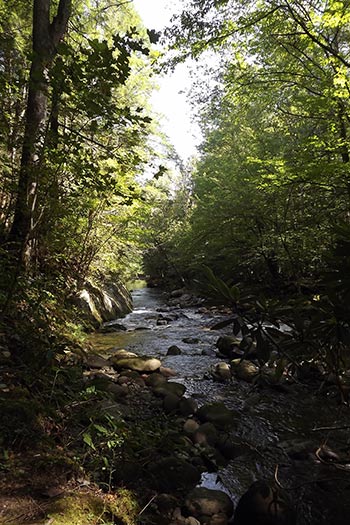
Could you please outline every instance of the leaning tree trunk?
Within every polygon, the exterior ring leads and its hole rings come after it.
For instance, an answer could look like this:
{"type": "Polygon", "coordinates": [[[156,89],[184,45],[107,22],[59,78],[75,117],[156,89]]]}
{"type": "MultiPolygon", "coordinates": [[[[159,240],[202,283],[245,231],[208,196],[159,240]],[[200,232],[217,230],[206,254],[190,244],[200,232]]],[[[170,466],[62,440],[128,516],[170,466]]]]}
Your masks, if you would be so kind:
{"type": "Polygon", "coordinates": [[[47,124],[48,89],[48,73],[57,52],[57,47],[64,35],[66,30],[71,8],[71,0],[60,0],[55,18],[50,23],[50,8],[51,0],[34,0],[33,9],[33,57],[30,71],[28,97],[25,118],[25,127],[14,217],[8,239],[10,250],[18,256],[19,265],[23,268],[30,262],[30,243],[33,235],[37,196],[41,177],[41,161],[44,153],[47,124]]]}

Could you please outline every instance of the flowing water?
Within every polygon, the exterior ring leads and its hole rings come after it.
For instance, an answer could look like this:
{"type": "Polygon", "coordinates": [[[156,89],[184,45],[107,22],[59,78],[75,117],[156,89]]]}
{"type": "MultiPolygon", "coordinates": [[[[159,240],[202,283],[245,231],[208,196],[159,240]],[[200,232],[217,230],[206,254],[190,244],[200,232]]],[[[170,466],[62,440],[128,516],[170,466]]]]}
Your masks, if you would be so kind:
{"type": "Polygon", "coordinates": [[[290,385],[286,391],[278,391],[269,387],[255,387],[243,381],[234,380],[229,383],[215,382],[208,373],[220,360],[215,354],[215,342],[226,330],[210,330],[209,326],[220,320],[220,316],[195,307],[184,308],[167,306],[165,296],[160,290],[144,288],[133,292],[134,311],[117,323],[122,323],[127,330],[106,334],[95,333],[91,339],[96,349],[107,355],[122,347],[138,354],[155,356],[161,359],[163,365],[172,368],[177,372],[176,381],[186,385],[186,395],[197,397],[199,404],[217,401],[223,402],[236,413],[236,424],[231,437],[242,445],[242,454],[217,473],[203,475],[203,482],[206,486],[220,488],[229,493],[235,503],[253,481],[264,478],[273,479],[278,464],[278,480],[288,491],[298,510],[298,525],[345,525],[350,523],[350,466],[326,464],[318,459],[314,452],[324,443],[337,452],[348,455],[350,440],[347,425],[350,429],[349,408],[340,407],[335,398],[315,393],[309,386],[298,384],[290,385]],[[167,356],[168,347],[177,345],[182,351],[181,355],[167,356]],[[343,427],[336,430],[316,430],[321,427],[343,427]],[[294,449],[293,459],[286,452],[294,449]],[[297,453],[298,447],[310,451],[297,453]]]}

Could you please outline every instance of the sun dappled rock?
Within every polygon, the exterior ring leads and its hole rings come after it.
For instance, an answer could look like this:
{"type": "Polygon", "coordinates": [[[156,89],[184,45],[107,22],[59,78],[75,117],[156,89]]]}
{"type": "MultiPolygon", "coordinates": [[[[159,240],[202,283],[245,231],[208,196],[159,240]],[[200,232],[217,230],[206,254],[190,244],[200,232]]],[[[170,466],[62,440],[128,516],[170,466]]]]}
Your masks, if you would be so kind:
{"type": "Polygon", "coordinates": [[[113,366],[119,370],[124,368],[141,372],[152,372],[159,369],[161,365],[161,361],[157,359],[152,357],[142,356],[138,356],[132,352],[128,352],[124,350],[120,350],[110,357],[109,361],[113,366]]]}
{"type": "Polygon", "coordinates": [[[234,373],[237,378],[243,380],[247,382],[252,382],[257,376],[259,372],[259,367],[250,361],[233,360],[231,363],[232,368],[234,373]]]}
{"type": "MultiPolygon", "coordinates": [[[[236,357],[237,351],[239,354],[243,354],[242,350],[239,349],[240,341],[235,337],[227,335],[219,337],[216,343],[216,346],[221,354],[232,359],[232,358],[236,357]]],[[[240,355],[237,356],[240,357],[240,355]]]]}
{"type": "Polygon", "coordinates": [[[218,381],[227,382],[225,381],[230,381],[232,378],[231,368],[229,364],[224,362],[221,362],[216,364],[214,369],[212,373],[214,379],[218,381]]]}

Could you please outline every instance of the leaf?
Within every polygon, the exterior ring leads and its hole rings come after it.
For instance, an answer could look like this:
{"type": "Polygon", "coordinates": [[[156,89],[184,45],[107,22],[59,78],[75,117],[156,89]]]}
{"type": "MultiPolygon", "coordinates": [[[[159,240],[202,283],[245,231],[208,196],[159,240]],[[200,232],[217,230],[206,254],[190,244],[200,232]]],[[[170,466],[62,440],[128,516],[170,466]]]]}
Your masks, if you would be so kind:
{"type": "Polygon", "coordinates": [[[86,432],[86,433],[83,434],[83,441],[90,447],[94,450],[96,450],[96,448],[92,440],[91,434],[86,432]]]}
{"type": "Polygon", "coordinates": [[[95,424],[93,425],[95,429],[99,431],[101,433],[105,435],[109,434],[110,433],[109,430],[102,426],[97,424],[95,424]]]}

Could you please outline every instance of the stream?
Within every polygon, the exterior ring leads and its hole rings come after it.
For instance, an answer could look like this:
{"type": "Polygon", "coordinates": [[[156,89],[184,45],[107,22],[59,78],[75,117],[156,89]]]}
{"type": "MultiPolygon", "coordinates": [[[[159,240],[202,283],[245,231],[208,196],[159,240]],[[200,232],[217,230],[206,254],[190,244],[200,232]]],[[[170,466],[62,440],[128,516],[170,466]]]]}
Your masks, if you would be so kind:
{"type": "Polygon", "coordinates": [[[204,475],[202,483],[209,488],[218,488],[228,493],[236,506],[239,498],[253,482],[259,479],[273,479],[278,464],[278,480],[289,493],[297,509],[298,515],[298,525],[345,525],[350,523],[350,466],[344,461],[342,466],[332,464],[328,457],[323,461],[314,453],[325,443],[332,451],[348,456],[350,448],[349,430],[350,426],[349,408],[340,406],[335,397],[319,393],[306,384],[292,383],[282,391],[266,386],[260,387],[235,379],[228,383],[215,382],[208,372],[219,362],[224,360],[215,354],[215,344],[220,335],[229,334],[229,328],[212,331],[209,327],[223,318],[221,314],[198,307],[167,306],[165,294],[156,289],[142,288],[133,292],[134,311],[124,318],[116,320],[127,330],[104,334],[98,333],[92,334],[91,341],[96,349],[107,356],[121,348],[140,354],[158,357],[164,366],[173,368],[177,374],[175,380],[186,385],[186,396],[194,396],[200,404],[220,401],[235,412],[237,421],[231,436],[242,445],[242,454],[217,473],[204,475]],[[168,347],[177,345],[182,351],[181,355],[167,356],[168,347]]]}

